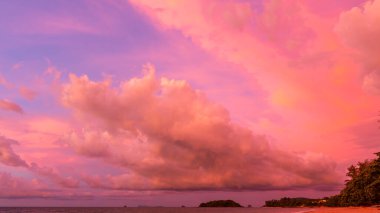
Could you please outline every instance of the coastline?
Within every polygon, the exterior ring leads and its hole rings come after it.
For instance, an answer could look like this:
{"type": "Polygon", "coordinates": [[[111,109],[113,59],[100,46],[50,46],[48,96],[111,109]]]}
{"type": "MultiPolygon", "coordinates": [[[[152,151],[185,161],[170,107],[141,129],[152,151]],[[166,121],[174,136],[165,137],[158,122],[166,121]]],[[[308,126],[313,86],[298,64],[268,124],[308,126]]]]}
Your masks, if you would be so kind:
{"type": "Polygon", "coordinates": [[[374,207],[320,207],[312,210],[304,211],[299,211],[303,213],[309,213],[307,212],[314,213],[341,213],[339,212],[346,213],[369,213],[380,212],[380,208],[374,207]]]}

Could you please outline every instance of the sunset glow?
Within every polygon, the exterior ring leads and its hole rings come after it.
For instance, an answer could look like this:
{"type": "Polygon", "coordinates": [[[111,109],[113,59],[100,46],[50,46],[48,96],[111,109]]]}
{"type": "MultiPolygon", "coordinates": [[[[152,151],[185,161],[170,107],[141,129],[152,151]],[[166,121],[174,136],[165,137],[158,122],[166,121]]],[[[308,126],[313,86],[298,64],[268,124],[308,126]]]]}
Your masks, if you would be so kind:
{"type": "Polygon", "coordinates": [[[343,186],[347,167],[379,151],[380,69],[380,0],[347,0],[343,1],[311,0],[222,0],[218,1],[196,0],[54,0],[3,0],[0,6],[0,206],[195,206],[208,199],[234,199],[245,205],[261,206],[264,200],[288,196],[324,197],[336,194],[343,186]]]}

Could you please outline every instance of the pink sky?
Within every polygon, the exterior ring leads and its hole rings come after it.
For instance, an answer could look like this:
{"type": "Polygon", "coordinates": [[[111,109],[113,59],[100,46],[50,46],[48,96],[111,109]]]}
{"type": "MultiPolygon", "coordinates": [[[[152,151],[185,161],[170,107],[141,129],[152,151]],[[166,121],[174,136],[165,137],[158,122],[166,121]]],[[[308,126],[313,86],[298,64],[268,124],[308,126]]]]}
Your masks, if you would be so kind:
{"type": "Polygon", "coordinates": [[[195,206],[204,201],[215,199],[233,199],[245,205],[259,206],[266,200],[289,196],[322,197],[335,194],[343,187],[346,168],[350,165],[373,156],[378,150],[379,133],[377,119],[380,103],[380,14],[380,0],[315,1],[255,0],[196,1],[94,0],[63,1],[33,0],[0,1],[0,206],[136,206],[140,205],[195,206]]]}

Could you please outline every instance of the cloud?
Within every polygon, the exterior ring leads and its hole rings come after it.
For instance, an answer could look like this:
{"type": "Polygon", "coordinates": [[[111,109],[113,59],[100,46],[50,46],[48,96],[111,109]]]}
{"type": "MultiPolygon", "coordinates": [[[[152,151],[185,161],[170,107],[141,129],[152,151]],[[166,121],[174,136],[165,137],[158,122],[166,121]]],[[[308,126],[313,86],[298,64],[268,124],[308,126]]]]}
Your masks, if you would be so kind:
{"type": "Polygon", "coordinates": [[[11,146],[19,144],[17,141],[7,138],[3,136],[0,136],[0,162],[6,165],[10,166],[23,167],[40,176],[45,177],[57,184],[66,187],[71,188],[75,188],[79,186],[79,181],[71,177],[64,177],[52,168],[46,167],[42,167],[35,163],[28,163],[24,160],[17,154],[13,150],[11,146]]]}
{"type": "MultiPolygon", "coordinates": [[[[363,59],[351,53],[334,30],[339,18],[336,14],[353,5],[358,5],[357,2],[340,2],[337,7],[327,4],[318,3],[319,7],[315,7],[307,1],[296,1],[290,6],[287,1],[275,0],[263,1],[257,4],[245,1],[154,1],[138,1],[130,0],[131,4],[149,18],[155,26],[166,33],[180,32],[194,43],[212,55],[232,64],[236,65],[257,81],[257,86],[252,85],[251,90],[262,91],[265,97],[265,106],[259,106],[257,110],[266,112],[260,115],[247,106],[243,109],[250,114],[242,119],[246,119],[245,125],[249,125],[273,137],[277,141],[291,150],[313,150],[317,152],[322,152],[336,159],[342,167],[346,167],[340,159],[357,155],[358,150],[347,147],[346,134],[350,134],[348,127],[378,113],[379,99],[364,93],[362,84],[363,73],[359,72],[363,59]],[[327,5],[335,14],[326,16],[326,9],[327,5]],[[233,23],[237,19],[242,26],[236,27],[233,23]],[[191,15],[187,14],[188,9],[192,11],[191,15]],[[260,124],[258,120],[268,121],[260,124]],[[342,147],[347,150],[342,152],[342,147]]],[[[231,68],[231,75],[238,71],[231,68]]],[[[376,71],[368,68],[366,73],[376,71]]],[[[373,54],[371,58],[379,54],[373,54]]],[[[357,34],[362,31],[356,30],[357,34]]]]}
{"type": "Polygon", "coordinates": [[[380,138],[379,131],[379,121],[378,116],[374,116],[374,117],[368,119],[354,125],[349,128],[350,136],[350,140],[355,141],[357,145],[358,149],[360,149],[360,148],[365,150],[367,154],[373,152],[377,152],[378,146],[378,142],[380,138]],[[362,136],[365,135],[365,137],[362,136]],[[369,150],[371,151],[366,151],[369,150]]]}
{"type": "MultiPolygon", "coordinates": [[[[81,16],[84,14],[67,14],[67,12],[61,11],[56,11],[52,13],[51,11],[40,11],[39,13],[33,15],[29,17],[27,12],[25,17],[19,17],[16,19],[12,20],[18,27],[6,24],[4,27],[8,28],[9,31],[20,34],[20,33],[32,35],[73,35],[78,34],[97,35],[103,33],[97,26],[98,23],[94,23],[87,20],[85,16],[81,16]],[[35,27],[30,27],[33,25],[35,27]]],[[[13,70],[16,70],[22,66],[22,63],[17,63],[13,68],[13,70]]]]}
{"type": "Polygon", "coordinates": [[[363,90],[364,90],[370,94],[376,95],[380,95],[380,72],[376,71],[372,71],[364,76],[362,86],[363,90]]]}
{"type": "Polygon", "coordinates": [[[57,35],[66,33],[70,34],[71,33],[97,34],[101,32],[97,29],[92,26],[88,23],[86,23],[81,20],[69,17],[64,17],[49,16],[45,17],[38,17],[41,19],[36,19],[34,24],[36,24],[37,28],[38,29],[28,28],[27,29],[31,33],[35,33],[40,34],[38,33],[51,34],[57,34],[57,35]]]}
{"type": "Polygon", "coordinates": [[[0,137],[0,162],[6,165],[11,166],[15,166],[26,167],[28,166],[26,162],[18,155],[14,152],[11,146],[12,145],[18,144],[18,142],[14,140],[6,138],[7,137],[1,136],[0,137]]]}
{"type": "Polygon", "coordinates": [[[378,39],[380,36],[380,17],[378,12],[380,9],[380,0],[374,0],[372,1],[368,1],[360,7],[355,7],[350,10],[341,13],[339,20],[336,26],[336,31],[342,39],[346,45],[350,47],[354,52],[362,65],[362,69],[364,70],[363,85],[363,89],[372,94],[379,94],[378,89],[380,82],[378,76],[380,73],[380,60],[378,56],[380,53],[380,43],[378,39]]]}
{"type": "Polygon", "coordinates": [[[23,62],[21,62],[14,64],[12,67],[12,71],[14,71],[18,70],[23,67],[23,62]]]}
{"type": "Polygon", "coordinates": [[[3,109],[4,110],[16,112],[21,114],[23,113],[23,109],[17,104],[5,99],[0,99],[0,109],[3,109]]]}
{"type": "Polygon", "coordinates": [[[34,91],[26,87],[23,87],[23,86],[19,88],[19,92],[21,96],[28,100],[33,100],[37,95],[38,94],[34,91]]]}
{"type": "Polygon", "coordinates": [[[12,86],[12,84],[11,84],[7,81],[5,77],[0,74],[0,85],[5,87],[6,88],[11,88],[12,86]]]}
{"type": "MultiPolygon", "coordinates": [[[[85,191],[73,191],[69,189],[65,189],[53,188],[50,186],[45,184],[38,179],[34,178],[30,180],[24,177],[15,176],[9,173],[4,172],[0,172],[0,199],[22,199],[41,198],[45,200],[53,198],[63,200],[75,200],[79,199],[84,200],[95,197],[91,194],[85,191]]],[[[31,205],[31,203],[26,203],[23,205],[31,205]]],[[[95,196],[99,196],[99,194],[104,194],[101,192],[95,196]]],[[[40,203],[35,205],[41,205],[40,203]]]]}
{"type": "MultiPolygon", "coordinates": [[[[292,114],[303,113],[297,116],[302,124],[299,126],[315,125],[316,120],[323,119],[331,121],[331,115],[340,115],[333,110],[327,117],[318,115],[309,120],[307,116],[314,116],[304,110],[312,107],[319,108],[331,108],[342,96],[335,94],[340,92],[336,85],[329,81],[329,73],[332,64],[325,58],[335,58],[327,52],[334,41],[329,41],[331,36],[327,27],[332,24],[327,24],[310,13],[300,0],[291,6],[285,1],[263,1],[261,10],[254,10],[253,6],[245,2],[219,1],[206,2],[200,1],[178,1],[174,3],[164,1],[131,1],[134,6],[145,13],[160,28],[178,30],[197,44],[210,53],[218,56],[226,61],[231,62],[240,66],[257,79],[260,89],[267,93],[269,109],[281,113],[283,117],[292,114]],[[322,93],[329,93],[331,97],[323,97],[325,101],[320,101],[322,93]],[[183,15],[190,7],[192,11],[191,16],[183,15]],[[236,19],[240,25],[236,27],[236,19]],[[289,11],[295,12],[289,15],[289,11]],[[327,85],[321,88],[321,84],[327,85]]],[[[294,122],[294,119],[285,119],[289,122],[294,122]]]]}
{"type": "Polygon", "coordinates": [[[49,59],[46,59],[49,65],[45,71],[44,74],[48,76],[52,76],[53,80],[53,83],[56,83],[60,81],[62,74],[56,67],[51,65],[51,63],[49,59]]]}
{"type": "Polygon", "coordinates": [[[57,200],[66,201],[73,200],[76,204],[79,200],[83,205],[83,201],[92,201],[91,205],[104,205],[104,201],[110,198],[113,199],[120,199],[121,203],[116,205],[121,205],[122,201],[127,197],[132,198],[136,196],[147,195],[153,195],[159,193],[151,192],[123,191],[109,190],[92,190],[87,188],[83,189],[68,189],[56,188],[41,182],[41,180],[34,178],[30,180],[24,177],[16,176],[6,172],[0,172],[0,199],[11,199],[15,201],[15,205],[20,206],[27,206],[25,207],[46,205],[46,203],[42,204],[36,200],[36,202],[24,202],[20,204],[19,199],[29,199],[40,198],[46,202],[46,200],[51,200],[54,202],[49,205],[57,205],[57,200]]]}
{"type": "Polygon", "coordinates": [[[15,177],[8,173],[2,172],[0,172],[0,198],[15,198],[36,197],[45,197],[45,196],[50,193],[45,192],[45,193],[41,190],[40,190],[43,185],[37,180],[30,180],[32,181],[27,180],[17,177],[15,177]]]}
{"type": "Polygon", "coordinates": [[[35,163],[31,163],[29,167],[30,170],[41,176],[47,177],[48,178],[59,185],[64,187],[71,188],[77,188],[79,185],[79,181],[71,177],[62,177],[58,172],[51,168],[47,167],[41,167],[35,163]]]}
{"type": "Polygon", "coordinates": [[[163,78],[156,78],[154,68],[147,65],[144,69],[145,76],[138,78],[133,78],[124,82],[117,88],[113,88],[110,81],[96,82],[92,81],[86,76],[70,75],[70,82],[63,86],[62,102],[65,106],[73,110],[87,128],[68,135],[64,139],[80,153],[92,157],[100,157],[107,161],[124,167],[128,172],[118,176],[108,176],[103,184],[96,180],[87,177],[87,182],[99,186],[122,189],[170,189],[174,190],[211,189],[278,189],[336,184],[335,163],[322,155],[315,155],[308,153],[289,153],[271,147],[265,136],[256,135],[250,130],[233,123],[227,110],[223,107],[208,100],[202,92],[193,89],[186,81],[163,78]]]}
{"type": "Polygon", "coordinates": [[[105,157],[109,155],[110,153],[109,148],[109,143],[110,141],[114,141],[114,137],[106,131],[102,132],[98,131],[86,130],[82,130],[80,133],[72,132],[70,134],[66,135],[66,138],[70,144],[78,153],[91,157],[105,157]]]}

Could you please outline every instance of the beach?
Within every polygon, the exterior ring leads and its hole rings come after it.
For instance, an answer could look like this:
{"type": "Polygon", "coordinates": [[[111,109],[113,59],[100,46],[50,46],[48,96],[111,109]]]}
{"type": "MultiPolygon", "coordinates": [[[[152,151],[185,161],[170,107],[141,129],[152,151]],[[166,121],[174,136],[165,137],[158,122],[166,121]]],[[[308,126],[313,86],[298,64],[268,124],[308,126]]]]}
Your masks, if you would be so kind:
{"type": "Polygon", "coordinates": [[[305,212],[322,213],[365,213],[380,212],[380,208],[370,207],[352,207],[338,208],[320,207],[322,208],[318,208],[308,211],[299,211],[301,212],[305,212]]]}

